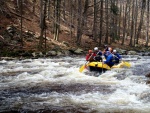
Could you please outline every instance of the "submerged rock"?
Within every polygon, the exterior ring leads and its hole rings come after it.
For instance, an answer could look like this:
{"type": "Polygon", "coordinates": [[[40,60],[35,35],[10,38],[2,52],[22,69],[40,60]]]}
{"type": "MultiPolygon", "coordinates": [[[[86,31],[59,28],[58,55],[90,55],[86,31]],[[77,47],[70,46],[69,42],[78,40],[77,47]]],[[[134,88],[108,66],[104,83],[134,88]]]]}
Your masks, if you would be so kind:
{"type": "Polygon", "coordinates": [[[150,73],[149,73],[144,76],[149,77],[150,77],[150,73]]]}

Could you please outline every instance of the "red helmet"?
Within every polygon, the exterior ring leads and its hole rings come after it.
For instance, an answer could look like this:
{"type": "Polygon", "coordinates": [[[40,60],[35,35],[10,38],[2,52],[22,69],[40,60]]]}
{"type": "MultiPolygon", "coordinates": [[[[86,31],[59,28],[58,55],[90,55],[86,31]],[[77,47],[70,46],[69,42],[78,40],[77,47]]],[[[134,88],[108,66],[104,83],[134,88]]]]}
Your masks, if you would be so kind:
{"type": "Polygon", "coordinates": [[[91,53],[94,51],[90,50],[87,52],[91,53]]]}

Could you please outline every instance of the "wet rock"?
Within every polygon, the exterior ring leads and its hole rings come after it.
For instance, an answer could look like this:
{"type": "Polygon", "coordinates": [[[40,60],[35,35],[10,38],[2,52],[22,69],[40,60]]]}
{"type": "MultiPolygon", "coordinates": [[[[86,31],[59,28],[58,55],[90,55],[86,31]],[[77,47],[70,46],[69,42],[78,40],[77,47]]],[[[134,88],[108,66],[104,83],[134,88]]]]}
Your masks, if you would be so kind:
{"type": "Polygon", "coordinates": [[[56,56],[57,54],[57,52],[53,50],[52,51],[48,51],[46,54],[46,56],[56,56]]]}
{"type": "Polygon", "coordinates": [[[73,52],[76,54],[82,54],[84,51],[82,49],[78,48],[73,52]]]}
{"type": "Polygon", "coordinates": [[[18,58],[8,57],[0,57],[0,60],[16,60],[18,58]]]}
{"type": "Polygon", "coordinates": [[[57,56],[59,56],[63,55],[63,53],[59,51],[57,51],[57,56]]]}
{"type": "Polygon", "coordinates": [[[119,48],[115,48],[119,54],[123,55],[127,55],[127,50],[124,50],[119,48]]]}
{"type": "Polygon", "coordinates": [[[33,54],[30,52],[26,51],[22,53],[21,56],[24,57],[31,57],[33,54]]]}
{"type": "Polygon", "coordinates": [[[146,52],[145,55],[146,56],[150,56],[150,52],[146,52]]]}
{"type": "Polygon", "coordinates": [[[16,32],[16,28],[13,26],[8,26],[6,29],[9,34],[12,35],[16,32]]]}
{"type": "Polygon", "coordinates": [[[64,55],[66,55],[67,56],[72,54],[70,51],[66,50],[63,51],[64,55]]]}
{"type": "Polygon", "coordinates": [[[144,76],[149,77],[150,77],[150,73],[149,73],[144,76]]]}
{"type": "Polygon", "coordinates": [[[150,80],[146,82],[146,84],[150,84],[150,80]]]}
{"type": "Polygon", "coordinates": [[[42,52],[34,52],[32,53],[33,57],[43,57],[44,56],[42,52]]]}
{"type": "Polygon", "coordinates": [[[128,51],[128,55],[137,55],[137,52],[135,51],[128,51]]]}

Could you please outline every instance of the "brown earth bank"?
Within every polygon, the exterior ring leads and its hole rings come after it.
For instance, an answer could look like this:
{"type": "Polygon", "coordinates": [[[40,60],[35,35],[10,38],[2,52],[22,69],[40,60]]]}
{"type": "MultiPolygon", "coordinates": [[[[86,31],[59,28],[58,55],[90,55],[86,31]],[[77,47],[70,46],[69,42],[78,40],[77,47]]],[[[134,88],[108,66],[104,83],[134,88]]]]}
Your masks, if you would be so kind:
{"type": "MultiPolygon", "coordinates": [[[[99,45],[98,42],[83,34],[81,42],[81,45],[77,45],[76,42],[76,33],[74,32],[72,38],[70,33],[70,29],[65,26],[66,25],[61,25],[59,37],[59,41],[54,40],[53,37],[52,29],[53,29],[51,21],[47,21],[46,39],[46,49],[44,49],[45,45],[43,45],[43,50],[41,51],[38,50],[39,39],[40,33],[39,20],[39,16],[35,14],[34,15],[30,9],[24,10],[23,15],[23,31],[22,35],[23,39],[23,47],[21,42],[22,40],[20,36],[20,17],[19,12],[13,2],[13,0],[8,4],[3,5],[4,9],[1,9],[0,16],[0,57],[6,57],[10,56],[15,57],[19,57],[30,56],[28,57],[35,56],[31,53],[38,52],[38,54],[42,54],[46,55],[46,52],[52,51],[59,52],[63,53],[63,55],[69,55],[76,54],[74,51],[80,48],[84,51],[76,55],[86,54],[89,49],[93,49],[94,47],[99,45]]],[[[150,51],[150,47],[145,47],[142,45],[137,45],[136,47],[132,47],[128,46],[129,44],[129,39],[126,39],[124,45],[121,45],[121,42],[117,41],[111,44],[106,44],[114,48],[120,48],[129,51],[129,50],[142,51],[147,52],[145,51],[150,51]]],[[[50,53],[49,56],[55,56],[59,54],[54,53],[50,53]]],[[[102,51],[104,43],[99,47],[102,51]]],[[[26,7],[30,7],[31,4],[28,3],[26,7]]]]}

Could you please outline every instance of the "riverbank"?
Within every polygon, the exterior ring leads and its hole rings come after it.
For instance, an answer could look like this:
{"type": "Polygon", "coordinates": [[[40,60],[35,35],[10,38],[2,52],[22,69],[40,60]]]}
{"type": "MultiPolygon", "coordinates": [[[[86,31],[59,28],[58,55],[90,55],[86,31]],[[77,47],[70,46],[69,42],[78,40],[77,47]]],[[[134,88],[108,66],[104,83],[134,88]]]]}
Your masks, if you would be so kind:
{"type": "MultiPolygon", "coordinates": [[[[40,52],[38,46],[39,46],[39,42],[40,32],[41,30],[39,26],[39,15],[33,14],[32,9],[24,10],[23,16],[23,20],[22,37],[20,35],[20,15],[16,14],[18,13],[18,9],[16,8],[16,4],[12,1],[11,1],[7,3],[3,2],[3,8],[2,8],[5,13],[6,14],[0,12],[0,49],[0,57],[41,57],[58,56],[81,55],[85,55],[89,49],[93,49],[96,45],[100,50],[103,50],[104,43],[104,39],[102,42],[101,46],[98,46],[99,45],[98,40],[94,40],[92,37],[88,36],[85,34],[82,35],[81,44],[79,45],[76,44],[77,37],[76,34],[76,29],[74,29],[74,32],[70,33],[70,27],[66,26],[63,24],[60,25],[59,41],[54,40],[53,27],[53,23],[52,22],[47,20],[47,26],[48,24],[46,31],[46,44],[47,45],[43,44],[43,48],[40,52]],[[22,41],[23,38],[23,43],[22,41]]],[[[150,52],[150,47],[145,47],[143,41],[144,43],[144,39],[139,39],[140,41],[139,40],[140,43],[134,47],[130,47],[129,44],[130,40],[131,39],[127,38],[123,41],[125,41],[124,45],[121,44],[121,39],[114,42],[110,44],[106,44],[108,45],[115,49],[118,48],[128,52],[129,51],[143,52],[145,53],[150,52]]],[[[32,3],[28,1],[23,5],[28,5],[24,8],[31,7],[32,7],[32,3]]],[[[123,53],[121,52],[121,54],[125,54],[123,53]]]]}

